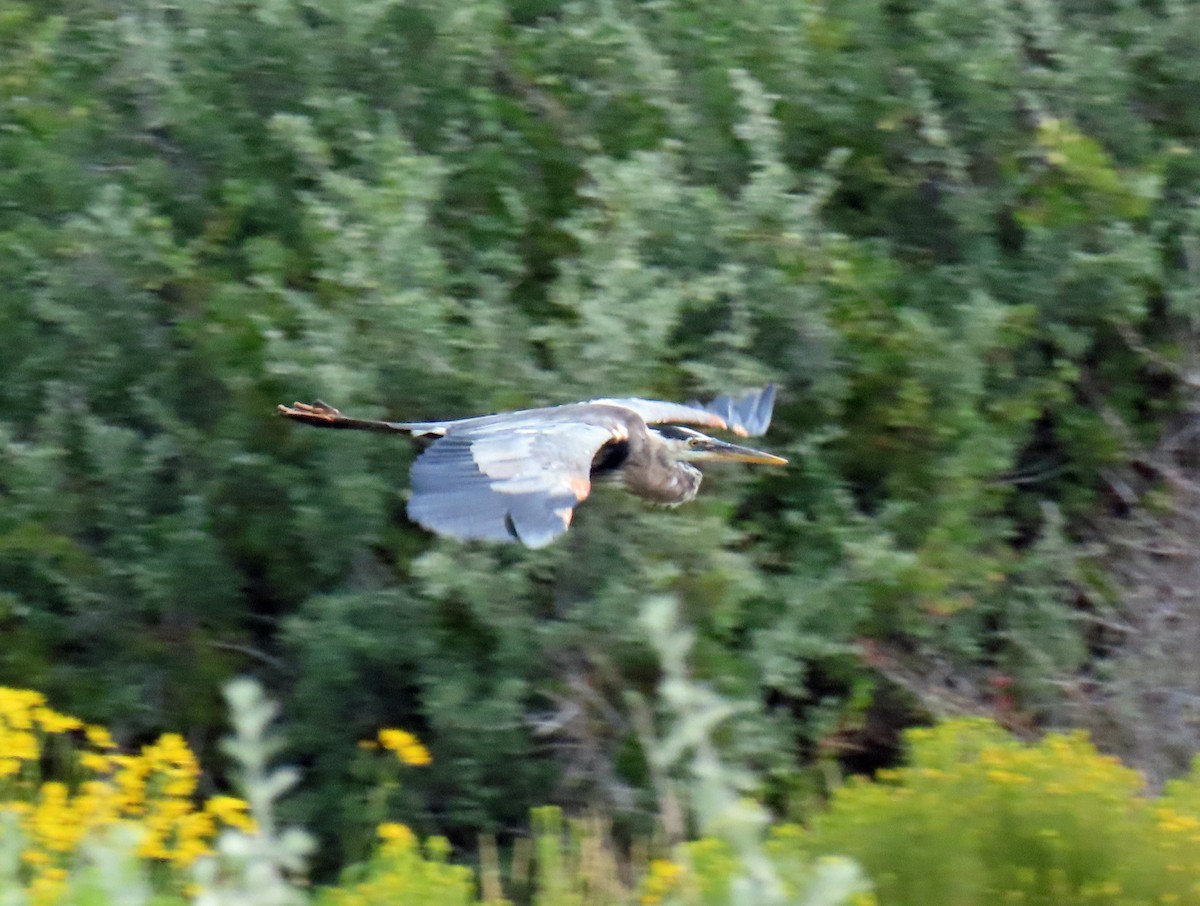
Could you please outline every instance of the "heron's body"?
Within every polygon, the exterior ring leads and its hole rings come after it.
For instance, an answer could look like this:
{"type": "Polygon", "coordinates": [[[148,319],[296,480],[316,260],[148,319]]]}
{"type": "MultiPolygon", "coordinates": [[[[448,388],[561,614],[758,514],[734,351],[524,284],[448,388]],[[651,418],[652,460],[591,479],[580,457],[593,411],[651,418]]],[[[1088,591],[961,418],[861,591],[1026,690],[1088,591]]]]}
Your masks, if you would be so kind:
{"type": "Polygon", "coordinates": [[[657,504],[673,506],[692,500],[700,488],[702,474],[691,461],[726,459],[769,464],[785,464],[782,458],[720,441],[693,430],[664,423],[673,422],[729,430],[742,435],[761,435],[770,423],[775,388],[768,387],[735,400],[723,396],[704,407],[638,399],[609,399],[449,421],[402,423],[348,418],[326,404],[279,406],[282,415],[320,427],[406,433],[433,441],[413,465],[409,517],[432,531],[458,538],[518,541],[530,547],[543,547],[564,532],[571,523],[574,508],[588,496],[593,481],[619,481],[632,493],[657,504]]]}
{"type": "Polygon", "coordinates": [[[608,444],[599,451],[593,461],[591,473],[592,480],[620,482],[628,491],[652,503],[673,507],[689,502],[697,496],[703,477],[702,472],[688,462],[675,459],[667,446],[650,442],[650,438],[658,432],[648,427],[640,431],[633,431],[629,440],[608,444]]]}

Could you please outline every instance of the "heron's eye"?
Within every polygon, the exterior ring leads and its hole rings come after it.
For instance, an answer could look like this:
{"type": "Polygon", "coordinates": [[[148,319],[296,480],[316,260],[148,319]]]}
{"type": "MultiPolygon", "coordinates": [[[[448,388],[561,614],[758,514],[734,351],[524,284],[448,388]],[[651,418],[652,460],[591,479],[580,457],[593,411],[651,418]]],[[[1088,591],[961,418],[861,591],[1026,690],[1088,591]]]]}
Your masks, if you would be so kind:
{"type": "Polygon", "coordinates": [[[700,442],[700,438],[692,437],[688,439],[688,443],[690,447],[694,447],[699,446],[700,442]]]}

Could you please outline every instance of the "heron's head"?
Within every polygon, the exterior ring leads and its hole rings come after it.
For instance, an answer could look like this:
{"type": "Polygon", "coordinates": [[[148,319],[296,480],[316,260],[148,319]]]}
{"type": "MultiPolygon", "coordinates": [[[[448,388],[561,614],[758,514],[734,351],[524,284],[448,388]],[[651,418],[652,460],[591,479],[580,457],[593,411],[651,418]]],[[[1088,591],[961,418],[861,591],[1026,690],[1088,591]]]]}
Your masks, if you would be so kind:
{"type": "Polygon", "coordinates": [[[676,461],[693,462],[734,461],[772,465],[787,465],[788,459],[747,447],[725,442],[689,428],[665,425],[651,428],[651,432],[659,438],[671,457],[676,461]]]}

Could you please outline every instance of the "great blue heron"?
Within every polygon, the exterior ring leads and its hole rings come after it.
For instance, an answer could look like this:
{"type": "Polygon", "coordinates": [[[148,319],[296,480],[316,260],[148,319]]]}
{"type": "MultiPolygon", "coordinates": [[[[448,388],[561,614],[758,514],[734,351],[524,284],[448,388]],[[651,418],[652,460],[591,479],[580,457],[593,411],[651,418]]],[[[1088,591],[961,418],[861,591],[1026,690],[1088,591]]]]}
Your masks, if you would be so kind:
{"type": "Polygon", "coordinates": [[[736,399],[724,395],[703,406],[638,399],[606,399],[448,421],[392,422],[352,418],[321,402],[277,407],[281,415],[318,427],[404,433],[434,441],[416,460],[411,473],[412,491],[407,510],[411,519],[433,532],[457,538],[518,541],[531,548],[546,546],[569,528],[575,507],[588,496],[593,480],[620,480],[627,490],[655,503],[672,506],[690,501],[697,493],[703,476],[692,462],[727,460],[784,466],[787,459],[722,441],[678,424],[728,430],[742,436],[761,436],[770,424],[776,389],[771,385],[736,399]]]}

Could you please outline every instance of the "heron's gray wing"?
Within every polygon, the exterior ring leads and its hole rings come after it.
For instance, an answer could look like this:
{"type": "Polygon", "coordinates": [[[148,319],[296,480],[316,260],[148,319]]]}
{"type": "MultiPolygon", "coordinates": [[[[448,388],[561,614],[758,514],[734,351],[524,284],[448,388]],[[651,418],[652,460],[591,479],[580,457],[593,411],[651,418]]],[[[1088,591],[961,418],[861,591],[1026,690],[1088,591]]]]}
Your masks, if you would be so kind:
{"type": "Polygon", "coordinates": [[[414,521],[432,531],[462,539],[516,540],[531,548],[544,547],[568,529],[574,507],[590,493],[590,468],[594,455],[604,444],[628,438],[628,426],[619,412],[579,413],[581,420],[550,421],[543,416],[522,418],[523,412],[474,425],[464,422],[450,428],[417,459],[412,469],[412,491],[407,512],[414,521]]]}
{"type": "Polygon", "coordinates": [[[765,434],[771,422],[776,394],[775,384],[769,384],[763,388],[748,392],[736,399],[727,395],[720,395],[707,404],[693,403],[692,405],[702,406],[704,410],[717,415],[723,419],[734,433],[744,436],[759,436],[765,434]]]}
{"type": "Polygon", "coordinates": [[[456,433],[484,431],[499,426],[509,427],[526,423],[543,423],[573,418],[583,404],[570,404],[514,411],[450,420],[418,422],[387,422],[387,427],[410,432],[415,436],[428,438],[444,436],[452,431],[456,433]]]}
{"type": "Polygon", "coordinates": [[[758,436],[765,433],[770,424],[775,398],[775,385],[771,384],[761,389],[751,391],[736,399],[726,395],[718,397],[708,404],[693,402],[686,404],[632,398],[626,399],[596,400],[592,402],[620,406],[636,413],[648,424],[670,423],[695,425],[708,428],[728,430],[742,436],[758,436]]]}

